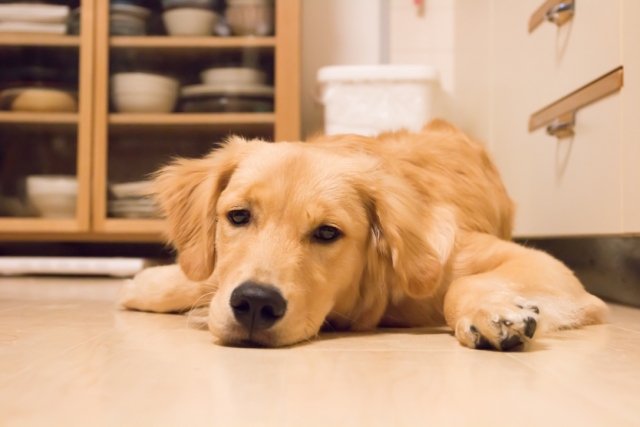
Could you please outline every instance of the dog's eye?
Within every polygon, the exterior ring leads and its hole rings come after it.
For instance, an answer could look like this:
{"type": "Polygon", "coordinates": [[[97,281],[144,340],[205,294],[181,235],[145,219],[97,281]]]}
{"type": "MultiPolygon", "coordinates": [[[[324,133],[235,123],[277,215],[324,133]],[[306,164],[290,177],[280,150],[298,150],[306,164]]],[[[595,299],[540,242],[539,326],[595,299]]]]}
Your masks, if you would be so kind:
{"type": "Polygon", "coordinates": [[[250,219],[250,212],[247,210],[233,210],[228,213],[228,218],[231,223],[238,226],[243,225],[248,223],[250,219]]]}
{"type": "Polygon", "coordinates": [[[313,238],[317,241],[323,243],[328,243],[332,242],[336,240],[341,236],[341,232],[336,227],[324,225],[315,229],[313,234],[313,238]]]}

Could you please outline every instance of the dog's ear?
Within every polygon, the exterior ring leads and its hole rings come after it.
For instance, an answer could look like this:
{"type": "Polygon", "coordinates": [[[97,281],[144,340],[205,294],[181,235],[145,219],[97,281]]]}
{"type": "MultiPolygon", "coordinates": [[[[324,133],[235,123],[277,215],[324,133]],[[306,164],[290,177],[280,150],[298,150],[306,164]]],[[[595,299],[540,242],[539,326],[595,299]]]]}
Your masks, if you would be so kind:
{"type": "MultiPolygon", "coordinates": [[[[361,182],[362,186],[360,190],[369,213],[371,228],[371,243],[373,247],[369,252],[369,263],[386,264],[392,271],[392,277],[396,280],[389,285],[396,286],[412,298],[424,298],[433,294],[441,282],[445,273],[445,267],[452,252],[455,241],[456,228],[453,214],[446,209],[430,205],[429,201],[421,194],[401,179],[389,173],[377,169],[368,174],[368,179],[361,182]]],[[[383,276],[378,280],[389,280],[388,270],[383,276]]]]}
{"type": "Polygon", "coordinates": [[[168,223],[168,239],[178,251],[178,262],[188,278],[195,281],[207,279],[213,272],[215,261],[215,250],[216,206],[218,198],[227,185],[240,160],[245,156],[252,144],[238,137],[232,137],[223,145],[202,159],[178,159],[158,171],[155,176],[152,191],[168,223]]]}

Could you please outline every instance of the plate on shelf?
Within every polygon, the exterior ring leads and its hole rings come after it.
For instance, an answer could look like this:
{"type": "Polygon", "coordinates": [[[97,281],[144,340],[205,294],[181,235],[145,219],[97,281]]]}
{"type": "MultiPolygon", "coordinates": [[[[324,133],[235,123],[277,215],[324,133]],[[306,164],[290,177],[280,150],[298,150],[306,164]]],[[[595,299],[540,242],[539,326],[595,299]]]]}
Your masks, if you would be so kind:
{"type": "Polygon", "coordinates": [[[64,24],[66,28],[66,23],[69,16],[70,10],[69,6],[61,5],[35,4],[17,1],[7,4],[0,4],[0,20],[4,23],[27,23],[50,24],[64,24]]]}
{"type": "Polygon", "coordinates": [[[152,181],[135,181],[137,182],[132,182],[115,184],[111,184],[109,187],[111,192],[116,199],[139,198],[145,196],[149,190],[152,183],[152,181]]]}
{"type": "Polygon", "coordinates": [[[184,87],[181,92],[181,102],[180,107],[183,112],[192,113],[204,113],[208,112],[221,113],[264,113],[273,111],[274,90],[273,86],[251,84],[247,85],[214,85],[204,84],[184,87]]]}
{"type": "Polygon", "coordinates": [[[202,84],[197,85],[191,85],[183,87],[181,91],[181,97],[186,98],[203,97],[219,95],[235,95],[251,97],[273,98],[275,92],[274,87],[266,85],[249,84],[247,85],[236,85],[222,84],[218,85],[202,84]]]}
{"type": "Polygon", "coordinates": [[[125,199],[113,200],[108,202],[108,213],[115,217],[124,218],[154,218],[158,217],[158,211],[157,206],[154,200],[149,198],[139,198],[137,199],[125,199]]]}
{"type": "Polygon", "coordinates": [[[67,31],[67,23],[60,24],[21,22],[0,22],[0,33],[28,33],[51,34],[64,35],[67,31]]]}

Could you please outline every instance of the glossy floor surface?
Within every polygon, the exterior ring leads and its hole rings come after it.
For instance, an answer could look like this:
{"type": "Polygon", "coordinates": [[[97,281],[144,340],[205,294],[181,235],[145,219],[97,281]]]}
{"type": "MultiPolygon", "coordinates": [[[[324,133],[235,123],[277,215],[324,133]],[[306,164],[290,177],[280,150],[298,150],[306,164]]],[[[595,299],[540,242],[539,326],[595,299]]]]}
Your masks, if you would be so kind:
{"type": "Polygon", "coordinates": [[[640,310],[612,305],[611,324],[564,332],[540,340],[527,352],[509,354],[461,348],[447,328],[387,331],[366,335],[324,334],[319,341],[284,349],[229,348],[216,345],[209,333],[189,326],[187,316],[151,314],[116,310],[113,300],[121,281],[92,279],[0,278],[0,426],[525,426],[617,426],[640,425],[640,310]]]}

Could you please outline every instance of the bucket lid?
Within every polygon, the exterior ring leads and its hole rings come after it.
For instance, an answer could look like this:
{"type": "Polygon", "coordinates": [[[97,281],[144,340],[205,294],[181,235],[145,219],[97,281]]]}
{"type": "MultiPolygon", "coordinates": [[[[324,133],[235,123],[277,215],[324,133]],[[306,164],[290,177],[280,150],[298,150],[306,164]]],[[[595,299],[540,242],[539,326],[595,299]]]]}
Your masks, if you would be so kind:
{"type": "Polygon", "coordinates": [[[413,65],[349,65],[347,66],[329,66],[321,68],[318,72],[317,77],[318,82],[343,81],[380,80],[420,80],[427,81],[436,79],[437,75],[436,68],[431,66],[413,65]]]}

